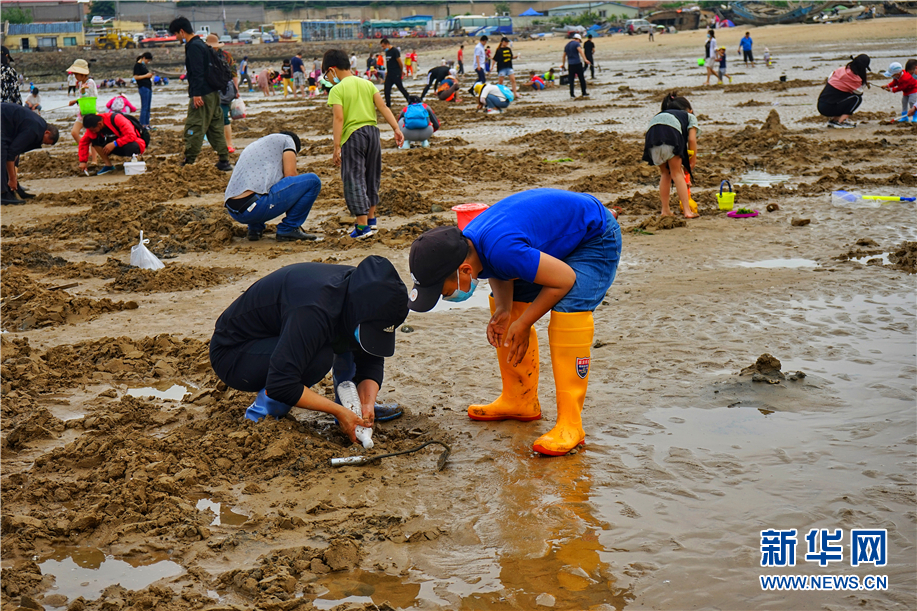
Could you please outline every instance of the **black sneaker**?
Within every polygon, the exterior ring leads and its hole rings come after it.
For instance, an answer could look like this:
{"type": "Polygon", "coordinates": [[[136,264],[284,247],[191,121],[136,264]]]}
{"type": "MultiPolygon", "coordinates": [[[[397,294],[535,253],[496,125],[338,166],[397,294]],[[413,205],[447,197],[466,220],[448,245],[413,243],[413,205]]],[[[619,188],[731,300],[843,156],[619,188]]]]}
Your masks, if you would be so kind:
{"type": "Polygon", "coordinates": [[[305,240],[312,241],[317,240],[319,236],[304,232],[300,229],[297,229],[292,232],[286,233],[276,233],[276,241],[280,242],[287,241],[296,241],[305,240]]]}
{"type": "Polygon", "coordinates": [[[261,240],[263,235],[263,231],[259,230],[248,230],[248,241],[257,241],[261,240]]]}
{"type": "Polygon", "coordinates": [[[5,191],[0,198],[0,204],[5,205],[22,205],[26,203],[24,200],[18,198],[13,192],[9,191],[5,191]]]}
{"type": "Polygon", "coordinates": [[[222,160],[217,163],[215,167],[219,170],[226,172],[229,172],[233,170],[233,166],[227,161],[222,161],[222,160]]]}
{"type": "Polygon", "coordinates": [[[183,159],[180,164],[180,167],[184,167],[184,166],[193,164],[194,163],[193,159],[192,161],[190,161],[186,158],[183,158],[183,159]]]}
{"type": "Polygon", "coordinates": [[[31,199],[35,197],[35,195],[30,193],[26,192],[22,185],[17,185],[17,193],[20,198],[25,199],[31,199]]]}

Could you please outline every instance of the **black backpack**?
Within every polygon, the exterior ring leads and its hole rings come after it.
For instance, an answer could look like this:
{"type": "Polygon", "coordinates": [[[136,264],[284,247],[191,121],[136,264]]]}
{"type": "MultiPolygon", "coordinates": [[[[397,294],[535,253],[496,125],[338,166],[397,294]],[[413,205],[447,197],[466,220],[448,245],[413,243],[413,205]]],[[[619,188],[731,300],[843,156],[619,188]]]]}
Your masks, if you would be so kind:
{"type": "MultiPolygon", "coordinates": [[[[115,111],[110,114],[115,115],[120,115],[126,118],[133,126],[137,133],[145,143],[148,146],[150,142],[150,133],[148,129],[143,126],[137,118],[129,114],[115,111]]],[[[105,132],[111,132],[106,127],[105,132]]],[[[114,134],[111,134],[113,141],[114,139],[114,134]]]]}
{"type": "Polygon", "coordinates": [[[209,67],[205,76],[206,81],[215,91],[223,91],[226,87],[227,82],[232,78],[231,71],[227,60],[222,50],[213,48],[208,45],[209,59],[209,67]]]}

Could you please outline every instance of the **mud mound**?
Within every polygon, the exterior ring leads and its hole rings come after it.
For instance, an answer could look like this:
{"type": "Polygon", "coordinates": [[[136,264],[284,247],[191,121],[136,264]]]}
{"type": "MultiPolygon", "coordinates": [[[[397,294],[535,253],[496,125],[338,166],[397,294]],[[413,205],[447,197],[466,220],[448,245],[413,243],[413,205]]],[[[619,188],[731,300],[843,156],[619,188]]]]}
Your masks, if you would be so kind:
{"type": "Polygon", "coordinates": [[[563,132],[559,132],[551,129],[547,129],[506,140],[504,144],[536,147],[540,150],[567,150],[571,144],[580,139],[580,135],[563,132]]]}
{"type": "Polygon", "coordinates": [[[767,102],[763,102],[752,99],[736,104],[736,107],[743,108],[751,107],[755,107],[770,106],[771,104],[767,102]]]}
{"type": "Polygon", "coordinates": [[[410,216],[418,213],[431,212],[431,204],[419,193],[415,191],[395,188],[391,188],[380,191],[379,198],[378,210],[380,214],[387,215],[391,215],[410,216]]]}
{"type": "MultiPolygon", "coordinates": [[[[815,80],[794,79],[783,82],[779,81],[763,82],[733,83],[725,86],[716,84],[696,87],[693,91],[687,90],[679,90],[679,94],[687,97],[693,93],[697,93],[707,91],[724,91],[730,93],[763,92],[778,92],[801,87],[820,87],[824,85],[824,80],[815,80]]],[[[653,99],[661,99],[666,91],[661,90],[653,94],[653,99]]]]}
{"type": "Polygon", "coordinates": [[[447,225],[456,225],[455,219],[445,219],[438,216],[434,216],[427,220],[410,222],[393,229],[381,229],[374,240],[384,245],[397,248],[402,248],[409,247],[415,239],[425,232],[437,227],[447,225]]]}
{"type": "MultiPolygon", "coordinates": [[[[753,382],[766,382],[772,384],[778,384],[783,381],[787,380],[787,376],[781,370],[782,364],[777,358],[768,353],[765,353],[758,357],[754,364],[745,368],[740,371],[740,376],[751,376],[753,382]]],[[[805,372],[797,371],[789,376],[790,381],[797,381],[806,377],[805,372]]]]}
{"type": "Polygon", "coordinates": [[[208,287],[235,280],[251,272],[238,268],[204,268],[180,264],[168,263],[164,268],[157,270],[149,270],[132,267],[121,271],[106,287],[114,291],[147,292],[159,292],[182,291],[208,287]]]}
{"type": "Polygon", "coordinates": [[[52,290],[45,285],[35,282],[24,270],[8,269],[2,275],[2,323],[4,329],[18,331],[63,324],[74,324],[95,318],[107,312],[136,309],[138,305],[135,301],[121,302],[113,302],[109,299],[96,300],[83,297],[76,297],[62,289],[52,290]]]}
{"type": "MultiPolygon", "coordinates": [[[[467,183],[473,183],[476,187],[481,182],[509,183],[531,187],[551,177],[570,172],[569,164],[548,164],[543,162],[543,157],[530,151],[516,155],[508,155],[477,149],[461,149],[421,148],[408,150],[402,155],[392,156],[386,160],[390,167],[403,168],[405,177],[413,177],[414,182],[412,188],[439,191],[454,184],[454,179],[462,179],[467,183]],[[417,168],[423,168],[422,174],[417,173],[417,168]]],[[[400,182],[396,187],[405,188],[400,182]]],[[[383,178],[383,190],[387,186],[383,178]]]]}
{"type": "Polygon", "coordinates": [[[314,109],[297,112],[270,112],[263,115],[252,115],[240,121],[233,123],[233,135],[242,138],[258,138],[283,131],[291,131],[298,134],[303,133],[322,133],[331,134],[333,127],[333,116],[330,109],[323,106],[314,109]]]}
{"type": "Polygon", "coordinates": [[[653,232],[661,230],[673,229],[679,227],[683,227],[687,226],[687,222],[684,218],[672,216],[653,216],[636,225],[631,226],[624,228],[625,231],[634,232],[653,232]]]}
{"type": "MultiPolygon", "coordinates": [[[[627,196],[619,198],[610,204],[605,206],[618,208],[625,214],[636,215],[653,214],[657,214],[661,208],[661,204],[658,191],[654,192],[638,192],[631,196],[627,196]]],[[[677,196],[674,203],[677,202],[677,196]]]]}
{"type": "Polygon", "coordinates": [[[18,170],[22,179],[26,180],[31,178],[39,179],[73,177],[79,173],[79,164],[77,152],[72,151],[51,155],[49,151],[43,150],[36,150],[22,156],[18,170]]]}
{"type": "MultiPolygon", "coordinates": [[[[850,119],[855,122],[876,121],[882,122],[894,119],[897,116],[890,112],[880,112],[858,111],[850,119]]],[[[801,123],[826,124],[829,118],[821,115],[812,115],[797,120],[801,123]]]]}
{"type": "Polygon", "coordinates": [[[842,165],[827,168],[815,184],[821,186],[826,190],[833,190],[840,186],[853,185],[913,186],[917,186],[917,177],[908,171],[901,172],[900,174],[884,177],[866,174],[860,171],[842,165]]]}
{"type": "Polygon", "coordinates": [[[618,164],[623,160],[639,162],[642,157],[644,145],[643,140],[624,140],[621,135],[616,132],[600,132],[592,130],[587,130],[581,134],[573,148],[574,158],[589,161],[613,161],[618,164]]]}
{"type": "Polygon", "coordinates": [[[183,378],[203,383],[213,376],[209,360],[208,343],[192,339],[163,334],[158,336],[135,339],[126,337],[106,337],[96,340],[52,347],[42,352],[32,349],[27,338],[6,339],[2,336],[3,370],[3,394],[18,390],[24,391],[39,390],[44,392],[106,380],[136,381],[183,378]]]}
{"type": "Polygon", "coordinates": [[[587,176],[576,181],[568,190],[577,192],[592,193],[596,192],[613,193],[619,191],[622,184],[656,185],[659,180],[659,171],[654,167],[644,164],[634,164],[619,168],[608,174],[587,176]]]}
{"type": "Polygon", "coordinates": [[[889,261],[894,267],[910,274],[917,273],[917,242],[904,242],[896,247],[895,251],[889,254],[889,261]]]}
{"type": "Polygon", "coordinates": [[[180,253],[224,248],[230,244],[234,236],[245,236],[245,227],[234,223],[221,206],[181,206],[162,204],[123,204],[120,200],[96,204],[88,211],[34,227],[20,229],[10,226],[7,231],[9,236],[32,236],[39,235],[62,241],[81,236],[81,248],[95,246],[100,252],[125,251],[138,242],[140,230],[152,241],[147,247],[159,257],[180,253]]]}
{"type": "Polygon", "coordinates": [[[129,177],[127,183],[131,188],[144,191],[149,199],[146,201],[165,201],[175,197],[176,193],[181,194],[191,190],[201,193],[215,193],[224,191],[229,180],[230,173],[218,170],[212,165],[204,163],[197,163],[186,166],[179,166],[177,161],[168,161],[151,170],[139,175],[129,177]]]}
{"type": "Polygon", "coordinates": [[[13,243],[7,241],[0,243],[0,263],[5,268],[11,266],[24,267],[35,270],[49,270],[67,266],[71,263],[61,257],[52,255],[46,248],[36,245],[13,243]]]}

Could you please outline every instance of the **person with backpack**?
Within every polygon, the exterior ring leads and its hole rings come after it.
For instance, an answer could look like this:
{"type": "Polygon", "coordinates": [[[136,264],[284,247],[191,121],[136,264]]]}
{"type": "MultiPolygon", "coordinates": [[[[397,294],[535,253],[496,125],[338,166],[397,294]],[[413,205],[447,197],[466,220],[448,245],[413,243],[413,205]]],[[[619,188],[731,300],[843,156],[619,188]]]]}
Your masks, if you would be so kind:
{"type": "Polygon", "coordinates": [[[486,107],[487,114],[494,114],[501,113],[503,109],[508,107],[515,97],[510,89],[503,85],[487,83],[476,83],[473,88],[474,93],[478,100],[478,109],[486,107]]]}
{"type": "Polygon", "coordinates": [[[85,171],[88,164],[90,148],[95,149],[104,165],[95,175],[102,175],[113,172],[114,168],[108,157],[113,154],[124,157],[143,154],[149,144],[150,137],[148,130],[144,129],[136,118],[117,112],[92,114],[83,116],[83,125],[86,130],[79,143],[78,154],[80,170],[85,171]]]}
{"type": "Polygon", "coordinates": [[[404,136],[404,142],[401,149],[411,149],[411,142],[421,142],[424,148],[429,147],[429,139],[440,126],[438,119],[432,109],[422,101],[420,97],[413,95],[409,97],[409,104],[402,111],[398,119],[398,123],[404,136]]]}
{"type": "Polygon", "coordinates": [[[230,67],[231,78],[226,83],[225,87],[219,91],[220,99],[220,106],[222,114],[224,135],[227,143],[227,149],[229,153],[235,153],[235,149],[232,142],[231,111],[231,106],[233,101],[240,96],[238,86],[238,76],[235,70],[235,63],[231,55],[222,49],[223,45],[215,34],[209,34],[206,40],[207,45],[216,50],[223,55],[230,67]]]}
{"type": "Polygon", "coordinates": [[[193,164],[200,153],[205,134],[212,148],[219,154],[219,160],[215,167],[222,171],[232,171],[232,166],[229,162],[229,153],[222,125],[222,114],[220,106],[220,92],[231,78],[230,69],[221,51],[210,47],[198,36],[193,33],[193,27],[187,17],[178,17],[170,23],[169,32],[185,43],[185,64],[187,72],[188,92],[190,99],[184,130],[185,149],[183,165],[193,164]]]}

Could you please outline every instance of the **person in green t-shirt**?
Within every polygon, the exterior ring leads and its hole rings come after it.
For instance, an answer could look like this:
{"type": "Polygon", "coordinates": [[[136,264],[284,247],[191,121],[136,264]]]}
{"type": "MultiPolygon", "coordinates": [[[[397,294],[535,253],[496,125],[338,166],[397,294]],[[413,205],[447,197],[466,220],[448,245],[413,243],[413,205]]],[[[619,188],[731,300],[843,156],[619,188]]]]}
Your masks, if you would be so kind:
{"type": "Polygon", "coordinates": [[[381,177],[381,145],[376,113],[377,109],[394,131],[396,146],[400,147],[404,141],[404,137],[391,111],[384,103],[381,95],[372,82],[353,76],[347,54],[341,50],[331,49],[324,54],[322,66],[323,78],[332,85],[328,98],[328,104],[333,109],[333,163],[340,167],[346,205],[352,214],[356,217],[355,228],[350,236],[358,240],[373,235],[377,229],[376,208],[381,177]]]}

